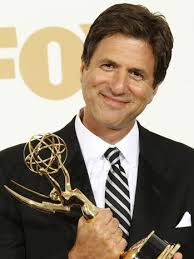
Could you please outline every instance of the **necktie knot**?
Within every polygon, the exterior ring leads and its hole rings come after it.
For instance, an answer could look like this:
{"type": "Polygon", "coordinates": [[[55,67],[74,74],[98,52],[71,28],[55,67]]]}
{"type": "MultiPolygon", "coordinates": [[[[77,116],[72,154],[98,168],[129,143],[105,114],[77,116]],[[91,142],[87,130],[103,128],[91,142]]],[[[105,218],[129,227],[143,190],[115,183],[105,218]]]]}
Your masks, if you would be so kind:
{"type": "Polygon", "coordinates": [[[111,165],[115,165],[120,163],[120,157],[119,159],[120,152],[118,148],[116,147],[112,148],[108,148],[106,152],[104,154],[105,158],[109,161],[111,165]]]}

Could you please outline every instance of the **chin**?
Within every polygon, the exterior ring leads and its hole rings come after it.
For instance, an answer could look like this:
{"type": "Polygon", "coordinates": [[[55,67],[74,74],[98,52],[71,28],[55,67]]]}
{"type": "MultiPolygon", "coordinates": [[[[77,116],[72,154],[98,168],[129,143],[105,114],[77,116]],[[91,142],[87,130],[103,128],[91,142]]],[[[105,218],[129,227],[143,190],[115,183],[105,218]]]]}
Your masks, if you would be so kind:
{"type": "Polygon", "coordinates": [[[119,130],[125,127],[124,125],[125,124],[120,121],[118,122],[119,121],[109,120],[111,119],[107,120],[109,119],[102,121],[102,125],[103,123],[107,129],[108,128],[114,130],[119,130]]]}
{"type": "Polygon", "coordinates": [[[107,128],[114,130],[124,130],[132,128],[135,122],[135,120],[117,120],[115,121],[111,120],[112,121],[109,120],[108,122],[108,120],[103,124],[106,125],[107,128]]]}

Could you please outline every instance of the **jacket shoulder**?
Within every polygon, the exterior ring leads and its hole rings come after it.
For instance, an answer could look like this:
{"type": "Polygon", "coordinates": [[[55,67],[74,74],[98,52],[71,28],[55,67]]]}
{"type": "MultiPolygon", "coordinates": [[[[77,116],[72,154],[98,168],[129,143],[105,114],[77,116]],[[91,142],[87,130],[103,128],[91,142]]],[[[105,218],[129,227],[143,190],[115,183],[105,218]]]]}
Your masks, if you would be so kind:
{"type": "Polygon", "coordinates": [[[140,156],[146,160],[155,170],[159,168],[166,172],[166,174],[171,174],[175,176],[186,175],[190,177],[194,178],[194,149],[182,143],[173,140],[163,136],[157,134],[146,129],[139,125],[140,143],[140,156]]]}
{"type": "Polygon", "coordinates": [[[141,141],[146,145],[154,146],[155,148],[155,152],[158,148],[161,151],[169,151],[167,152],[173,151],[177,154],[180,152],[185,152],[189,154],[190,152],[193,156],[194,154],[194,149],[191,147],[185,144],[171,139],[164,136],[160,135],[145,128],[141,126],[139,126],[140,134],[140,141],[141,141]]]}
{"type": "Polygon", "coordinates": [[[1,151],[0,152],[0,166],[9,165],[17,163],[22,159],[23,159],[23,152],[25,144],[23,143],[5,149],[1,151]]]}

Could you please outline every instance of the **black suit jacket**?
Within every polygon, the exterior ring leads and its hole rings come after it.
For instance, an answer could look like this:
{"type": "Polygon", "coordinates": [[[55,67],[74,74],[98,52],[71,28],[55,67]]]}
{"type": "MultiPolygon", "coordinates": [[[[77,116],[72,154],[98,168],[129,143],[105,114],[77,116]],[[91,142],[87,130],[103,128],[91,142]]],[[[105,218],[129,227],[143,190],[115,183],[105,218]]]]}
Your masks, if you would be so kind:
{"type": "MultiPolygon", "coordinates": [[[[189,259],[194,258],[194,231],[193,227],[175,228],[187,210],[193,218],[194,212],[194,150],[182,144],[181,144],[155,134],[145,129],[139,125],[140,137],[140,150],[138,176],[134,210],[133,215],[130,237],[128,241],[130,245],[146,236],[153,229],[162,237],[170,242],[180,242],[182,246],[181,250],[184,255],[184,259],[189,259]]],[[[31,198],[41,201],[42,200],[26,192],[11,185],[10,179],[14,180],[31,189],[45,194],[49,194],[51,187],[47,180],[30,172],[25,165],[23,159],[23,151],[24,145],[19,145],[0,152],[0,259],[64,259],[68,257],[68,252],[73,245],[76,237],[77,222],[82,213],[77,209],[72,209],[71,213],[63,214],[46,214],[35,210],[17,201],[8,194],[2,185],[6,184],[20,193],[31,198]]],[[[56,133],[65,140],[69,151],[66,166],[69,171],[73,188],[77,187],[93,202],[95,202],[86,168],[75,132],[74,123],[73,119],[66,127],[56,133]]],[[[62,175],[55,175],[56,179],[64,188],[64,180],[62,175]]]]}

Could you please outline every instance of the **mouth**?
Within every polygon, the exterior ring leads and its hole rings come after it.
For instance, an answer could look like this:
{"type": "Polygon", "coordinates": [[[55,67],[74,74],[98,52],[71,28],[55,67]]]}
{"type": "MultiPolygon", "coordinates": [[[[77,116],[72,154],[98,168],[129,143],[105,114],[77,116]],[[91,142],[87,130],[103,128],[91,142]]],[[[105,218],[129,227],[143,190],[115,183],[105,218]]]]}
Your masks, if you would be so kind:
{"type": "Polygon", "coordinates": [[[107,95],[100,93],[102,94],[100,94],[105,102],[110,105],[115,106],[120,106],[118,107],[125,105],[129,103],[129,100],[123,99],[125,98],[111,96],[107,95]]]}

